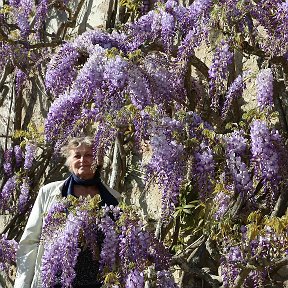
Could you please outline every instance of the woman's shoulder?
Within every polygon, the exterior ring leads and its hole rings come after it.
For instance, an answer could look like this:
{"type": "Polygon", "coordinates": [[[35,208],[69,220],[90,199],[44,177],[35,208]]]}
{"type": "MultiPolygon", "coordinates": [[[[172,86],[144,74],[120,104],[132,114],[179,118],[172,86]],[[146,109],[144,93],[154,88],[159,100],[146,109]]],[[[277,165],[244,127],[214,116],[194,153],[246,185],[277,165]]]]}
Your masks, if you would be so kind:
{"type": "Polygon", "coordinates": [[[54,191],[55,189],[60,190],[61,190],[61,189],[64,184],[65,180],[61,180],[59,181],[51,182],[41,187],[41,190],[45,193],[49,193],[54,191]]]}

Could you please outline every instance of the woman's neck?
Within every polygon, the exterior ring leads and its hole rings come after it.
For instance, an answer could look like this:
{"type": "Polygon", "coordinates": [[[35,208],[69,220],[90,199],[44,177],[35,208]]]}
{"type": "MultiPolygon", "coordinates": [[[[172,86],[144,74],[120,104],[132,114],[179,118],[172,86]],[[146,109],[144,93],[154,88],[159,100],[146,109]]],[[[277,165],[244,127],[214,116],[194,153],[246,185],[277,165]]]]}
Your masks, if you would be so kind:
{"type": "Polygon", "coordinates": [[[74,196],[78,197],[83,196],[85,197],[89,195],[92,197],[93,197],[97,194],[99,194],[99,191],[97,187],[95,186],[90,186],[74,185],[74,196]]]}

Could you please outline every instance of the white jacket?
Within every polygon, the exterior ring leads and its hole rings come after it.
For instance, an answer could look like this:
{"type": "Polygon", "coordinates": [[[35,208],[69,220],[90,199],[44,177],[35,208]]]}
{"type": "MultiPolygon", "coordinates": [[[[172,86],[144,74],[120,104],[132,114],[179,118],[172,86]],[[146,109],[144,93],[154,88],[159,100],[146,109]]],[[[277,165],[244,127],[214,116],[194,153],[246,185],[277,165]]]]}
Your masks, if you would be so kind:
{"type": "MultiPolygon", "coordinates": [[[[19,244],[19,248],[17,252],[17,257],[16,261],[17,265],[17,271],[14,288],[42,288],[41,283],[41,261],[44,250],[44,246],[40,239],[42,228],[44,215],[50,209],[52,204],[55,202],[57,197],[62,195],[62,188],[65,180],[53,182],[42,187],[40,190],[33,207],[19,244]]],[[[104,184],[110,193],[119,201],[121,196],[118,192],[104,184]]]]}

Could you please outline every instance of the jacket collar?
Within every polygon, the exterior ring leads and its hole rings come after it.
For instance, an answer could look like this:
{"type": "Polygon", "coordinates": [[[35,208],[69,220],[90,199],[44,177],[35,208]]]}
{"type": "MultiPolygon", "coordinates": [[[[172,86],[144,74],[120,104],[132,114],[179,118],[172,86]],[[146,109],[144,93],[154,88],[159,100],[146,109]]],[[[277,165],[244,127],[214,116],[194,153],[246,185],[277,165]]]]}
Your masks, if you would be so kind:
{"type": "Polygon", "coordinates": [[[53,196],[62,195],[62,190],[65,180],[61,181],[60,180],[57,184],[57,185],[52,191],[50,195],[53,196]]]}

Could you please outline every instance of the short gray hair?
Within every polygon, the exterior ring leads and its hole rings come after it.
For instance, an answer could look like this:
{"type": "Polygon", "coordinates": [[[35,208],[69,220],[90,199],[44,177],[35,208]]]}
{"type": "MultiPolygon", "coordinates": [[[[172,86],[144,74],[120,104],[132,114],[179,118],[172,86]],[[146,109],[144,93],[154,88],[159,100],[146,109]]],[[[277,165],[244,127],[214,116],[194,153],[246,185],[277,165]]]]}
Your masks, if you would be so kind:
{"type": "Polygon", "coordinates": [[[72,150],[81,146],[81,145],[85,145],[91,147],[93,146],[94,139],[90,136],[87,136],[83,137],[75,137],[70,139],[67,144],[62,147],[61,150],[61,155],[63,155],[66,159],[65,165],[69,166],[68,159],[70,155],[71,150],[72,150]]]}

